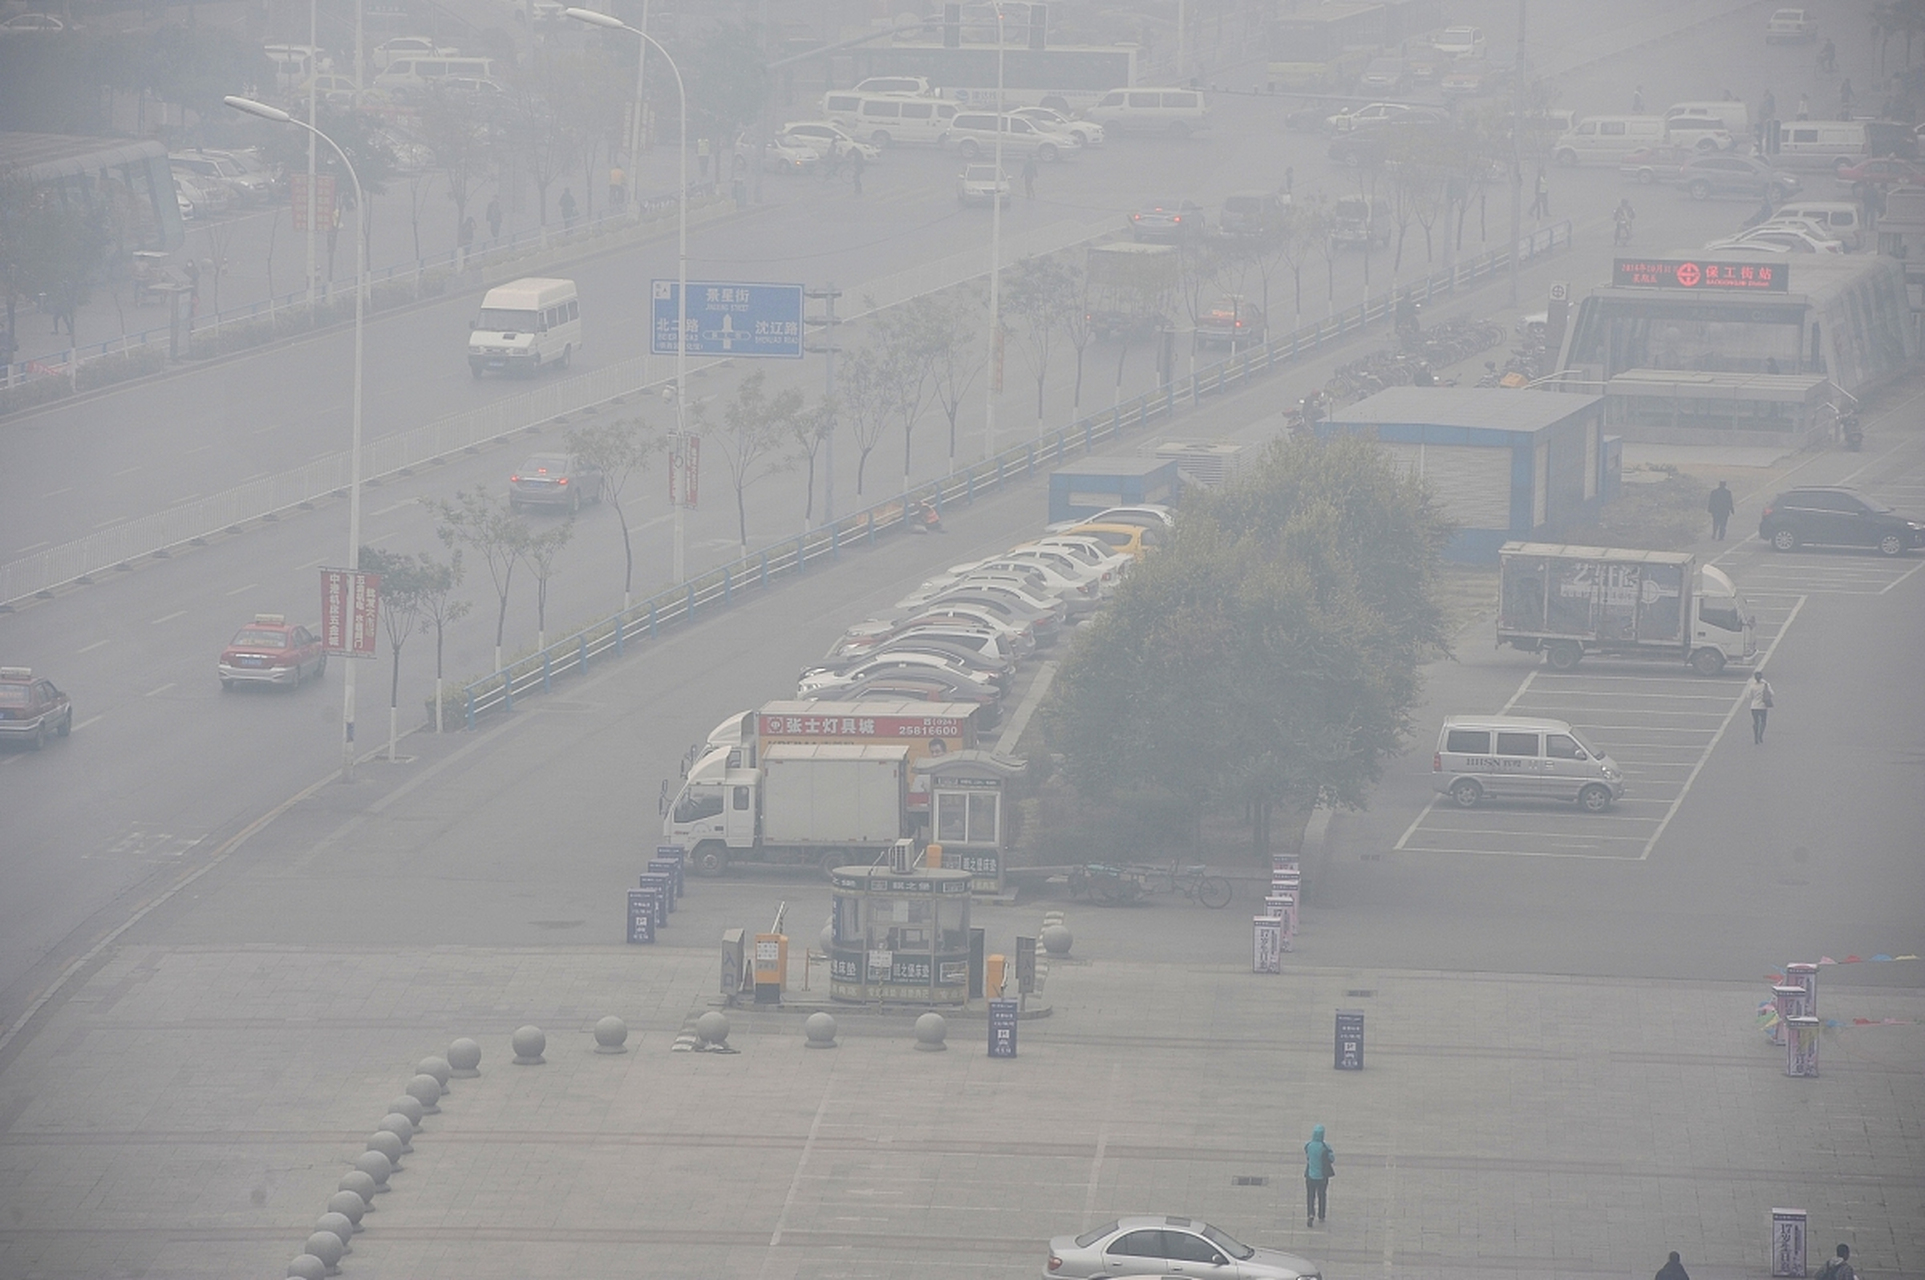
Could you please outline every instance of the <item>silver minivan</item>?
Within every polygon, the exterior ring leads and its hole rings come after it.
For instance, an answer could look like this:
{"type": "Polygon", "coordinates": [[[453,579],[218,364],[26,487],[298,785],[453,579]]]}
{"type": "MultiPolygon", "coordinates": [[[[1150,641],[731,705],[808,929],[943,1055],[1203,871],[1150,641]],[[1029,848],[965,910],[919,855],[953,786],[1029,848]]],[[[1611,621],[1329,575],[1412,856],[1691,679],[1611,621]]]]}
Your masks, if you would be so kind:
{"type": "Polygon", "coordinates": [[[1623,774],[1616,762],[1565,721],[1509,716],[1449,717],[1441,728],[1433,761],[1434,788],[1465,809],[1474,807],[1485,799],[1541,799],[1573,801],[1590,813],[1603,812],[1625,794],[1623,774]]]}

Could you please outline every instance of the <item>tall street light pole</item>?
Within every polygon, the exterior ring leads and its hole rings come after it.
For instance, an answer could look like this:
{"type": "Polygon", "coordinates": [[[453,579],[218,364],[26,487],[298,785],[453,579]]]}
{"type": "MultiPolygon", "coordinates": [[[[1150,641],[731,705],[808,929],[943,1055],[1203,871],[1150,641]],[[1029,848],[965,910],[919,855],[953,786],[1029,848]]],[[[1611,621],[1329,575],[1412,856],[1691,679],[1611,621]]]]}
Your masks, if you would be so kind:
{"type": "MultiPolygon", "coordinates": [[[[351,572],[357,571],[361,541],[361,498],[363,415],[364,323],[367,275],[366,238],[357,234],[353,358],[352,417],[350,461],[348,553],[345,567],[351,572]]],[[[334,150],[349,174],[355,193],[357,218],[365,217],[366,209],[362,188],[353,165],[338,144],[324,132],[278,108],[239,96],[226,96],[223,101],[233,109],[277,123],[296,125],[334,150]]],[[[343,714],[342,775],[344,782],[353,780],[355,763],[356,665],[351,653],[345,662],[343,714]]]]}
{"type": "Polygon", "coordinates": [[[1004,199],[1003,185],[1004,91],[1004,10],[1000,0],[995,6],[997,26],[997,85],[996,112],[998,124],[994,157],[995,170],[992,183],[992,225],[989,306],[989,349],[990,371],[985,398],[985,457],[995,457],[996,416],[996,398],[1000,391],[1002,360],[999,301],[1001,212],[1004,199]]]}
{"type": "Polygon", "coordinates": [[[610,15],[573,6],[564,11],[567,17],[593,26],[630,32],[642,39],[644,60],[647,48],[652,46],[669,66],[677,86],[680,120],[680,147],[678,195],[678,306],[675,385],[676,431],[671,460],[671,473],[680,468],[682,484],[672,503],[673,539],[673,579],[677,584],[685,580],[685,513],[688,478],[686,471],[686,380],[688,280],[687,275],[688,252],[687,229],[688,195],[688,113],[685,85],[677,64],[660,43],[646,33],[610,15]]]}

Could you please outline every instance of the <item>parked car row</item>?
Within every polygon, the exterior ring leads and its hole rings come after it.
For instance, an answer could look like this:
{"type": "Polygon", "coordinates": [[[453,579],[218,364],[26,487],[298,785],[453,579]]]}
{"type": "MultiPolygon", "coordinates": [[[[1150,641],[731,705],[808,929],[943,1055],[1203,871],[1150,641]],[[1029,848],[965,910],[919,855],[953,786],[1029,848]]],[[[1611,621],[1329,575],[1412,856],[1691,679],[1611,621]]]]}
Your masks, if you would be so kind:
{"type": "Polygon", "coordinates": [[[822,660],[799,675],[798,696],[838,700],[901,699],[971,703],[978,707],[978,724],[987,727],[1001,720],[1001,702],[1022,662],[1035,652],[1053,646],[1068,629],[1091,616],[1120,584],[1128,570],[1166,537],[1173,517],[1167,507],[1141,506],[1107,509],[1089,520],[1018,545],[999,555],[960,564],[926,581],[888,611],[848,628],[822,660]]]}
{"type": "Polygon", "coordinates": [[[180,214],[185,219],[217,216],[239,208],[264,206],[273,202],[284,189],[280,174],[257,153],[249,150],[195,150],[169,153],[169,165],[174,178],[180,214]]]}

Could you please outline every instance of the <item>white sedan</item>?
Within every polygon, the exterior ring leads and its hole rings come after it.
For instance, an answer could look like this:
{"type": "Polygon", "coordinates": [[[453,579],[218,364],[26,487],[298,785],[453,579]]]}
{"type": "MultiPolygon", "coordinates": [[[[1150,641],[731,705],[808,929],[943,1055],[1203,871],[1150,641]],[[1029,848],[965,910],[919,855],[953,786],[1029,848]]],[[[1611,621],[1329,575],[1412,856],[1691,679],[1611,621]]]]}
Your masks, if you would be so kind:
{"type": "Polygon", "coordinates": [[[831,155],[844,159],[853,154],[860,154],[866,162],[873,162],[881,156],[881,149],[872,144],[860,141],[838,125],[827,121],[792,122],[784,126],[778,137],[778,141],[811,149],[821,156],[831,155]]]}

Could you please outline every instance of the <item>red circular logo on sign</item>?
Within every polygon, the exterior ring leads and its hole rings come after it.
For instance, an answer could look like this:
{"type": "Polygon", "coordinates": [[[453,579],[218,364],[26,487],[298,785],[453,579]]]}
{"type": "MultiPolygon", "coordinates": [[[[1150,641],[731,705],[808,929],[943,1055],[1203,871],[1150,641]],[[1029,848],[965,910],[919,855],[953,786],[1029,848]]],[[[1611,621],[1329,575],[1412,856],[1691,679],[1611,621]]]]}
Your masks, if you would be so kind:
{"type": "Polygon", "coordinates": [[[1679,284],[1684,287],[1695,287],[1701,280],[1699,265],[1692,262],[1684,262],[1679,265],[1676,271],[1676,278],[1679,284]]]}

